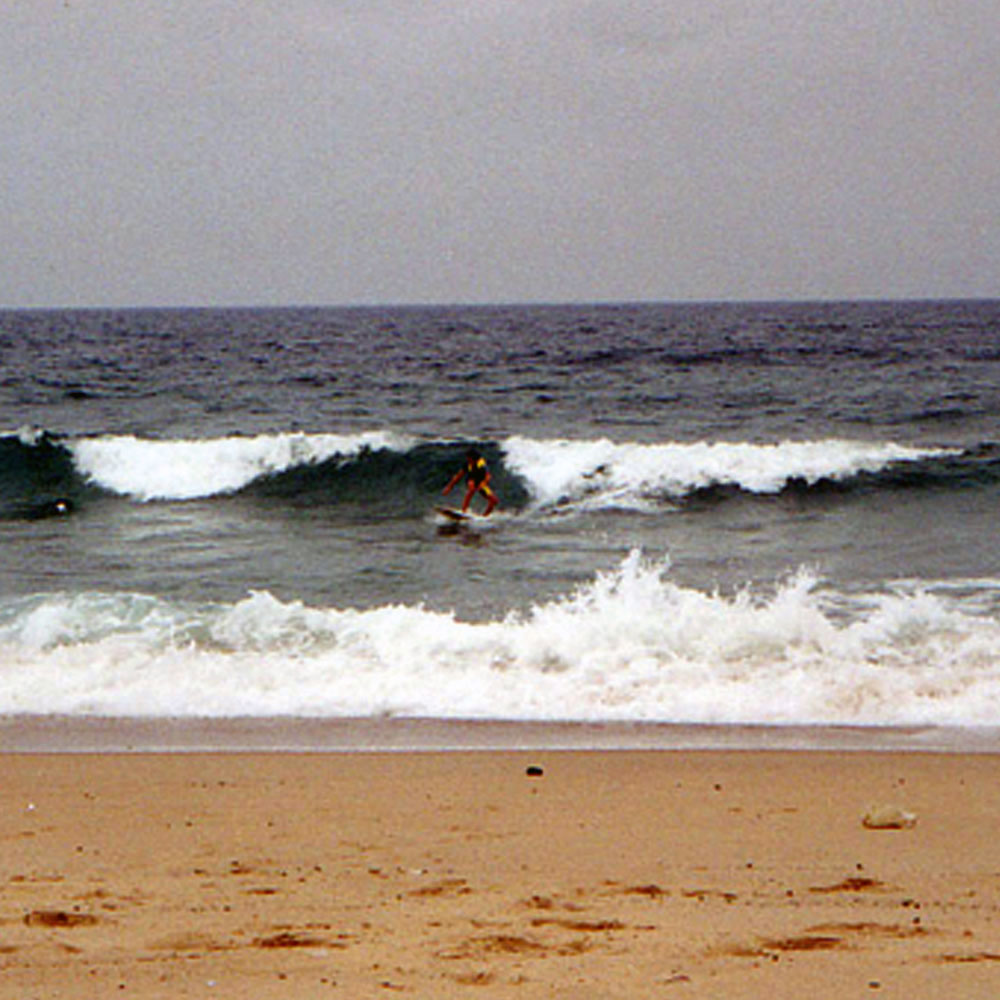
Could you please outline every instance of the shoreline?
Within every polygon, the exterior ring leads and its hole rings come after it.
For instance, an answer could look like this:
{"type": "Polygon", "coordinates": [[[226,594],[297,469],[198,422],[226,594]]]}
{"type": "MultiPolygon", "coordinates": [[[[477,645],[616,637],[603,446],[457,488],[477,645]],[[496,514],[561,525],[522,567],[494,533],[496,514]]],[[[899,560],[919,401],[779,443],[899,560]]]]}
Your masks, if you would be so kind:
{"type": "Polygon", "coordinates": [[[1000,727],[696,724],[629,722],[524,721],[408,718],[139,718],[25,715],[0,717],[0,753],[313,753],[556,750],[770,751],[907,752],[986,754],[1000,753],[1000,727]]]}

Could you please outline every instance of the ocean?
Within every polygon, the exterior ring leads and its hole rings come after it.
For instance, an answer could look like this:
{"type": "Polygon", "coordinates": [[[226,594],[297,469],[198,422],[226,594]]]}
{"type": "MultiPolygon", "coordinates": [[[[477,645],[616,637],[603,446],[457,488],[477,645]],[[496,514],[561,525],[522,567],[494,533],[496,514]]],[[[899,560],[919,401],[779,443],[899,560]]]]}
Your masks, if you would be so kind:
{"type": "Polygon", "coordinates": [[[0,311],[0,717],[142,719],[446,719],[785,726],[1000,727],[1000,301],[365,308],[0,311]],[[487,458],[501,506],[490,519],[456,527],[435,515],[445,485],[472,445],[487,458]]]}

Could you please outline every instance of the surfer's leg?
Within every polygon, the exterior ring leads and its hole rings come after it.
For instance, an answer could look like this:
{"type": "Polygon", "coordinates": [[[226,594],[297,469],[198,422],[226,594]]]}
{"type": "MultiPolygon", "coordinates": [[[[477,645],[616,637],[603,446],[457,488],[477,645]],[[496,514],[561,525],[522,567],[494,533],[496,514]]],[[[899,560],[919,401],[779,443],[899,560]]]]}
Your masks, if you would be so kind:
{"type": "Polygon", "coordinates": [[[475,483],[469,481],[461,510],[467,512],[473,497],[477,491],[475,483]]]}
{"type": "Polygon", "coordinates": [[[483,485],[480,490],[486,499],[487,503],[483,516],[488,516],[498,504],[498,498],[487,485],[483,485]]]}

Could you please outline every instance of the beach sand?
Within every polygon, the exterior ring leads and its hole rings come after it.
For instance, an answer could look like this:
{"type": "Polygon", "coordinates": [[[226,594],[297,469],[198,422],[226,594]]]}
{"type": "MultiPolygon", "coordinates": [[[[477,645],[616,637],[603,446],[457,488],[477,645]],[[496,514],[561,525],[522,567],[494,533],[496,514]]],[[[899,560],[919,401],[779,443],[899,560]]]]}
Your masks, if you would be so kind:
{"type": "Polygon", "coordinates": [[[721,751],[487,751],[307,753],[8,753],[3,755],[0,873],[0,998],[103,997],[179,998],[454,997],[597,1000],[656,998],[992,998],[1000,997],[1000,756],[986,753],[721,751]],[[916,817],[909,828],[869,829],[862,822],[871,806],[896,807],[916,817]]]}

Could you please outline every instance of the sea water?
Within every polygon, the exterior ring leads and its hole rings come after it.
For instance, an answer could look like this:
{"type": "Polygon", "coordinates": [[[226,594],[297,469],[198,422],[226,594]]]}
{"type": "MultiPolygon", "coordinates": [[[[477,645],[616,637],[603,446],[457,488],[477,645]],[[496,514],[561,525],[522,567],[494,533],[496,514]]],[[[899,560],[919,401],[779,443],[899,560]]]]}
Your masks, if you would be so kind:
{"type": "Polygon", "coordinates": [[[1000,302],[917,302],[235,310],[0,312],[0,714],[139,717],[402,717],[703,723],[1000,726],[1000,449],[1000,302]],[[432,510],[470,445],[486,455],[502,506],[488,521],[469,528],[441,524],[432,510]]]}

